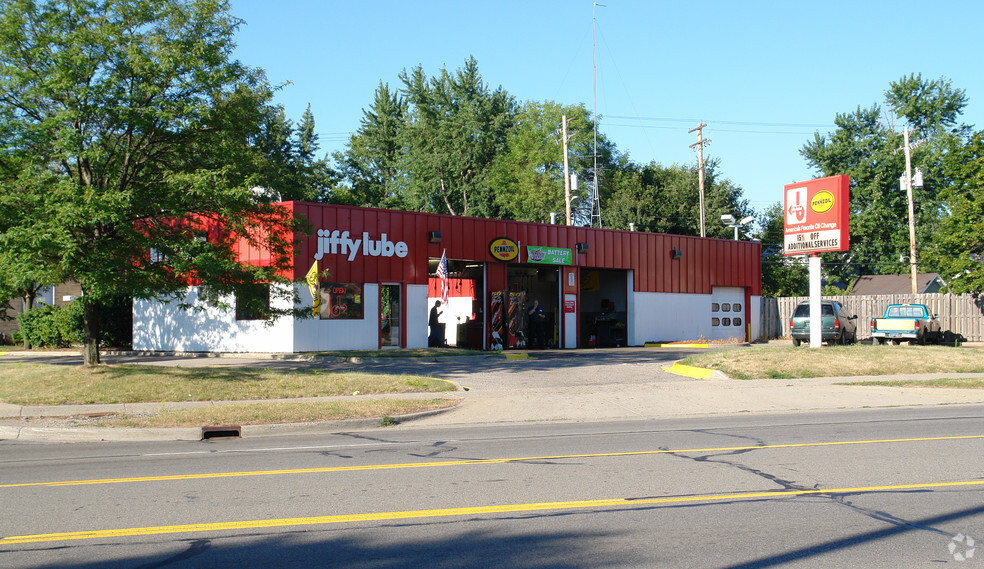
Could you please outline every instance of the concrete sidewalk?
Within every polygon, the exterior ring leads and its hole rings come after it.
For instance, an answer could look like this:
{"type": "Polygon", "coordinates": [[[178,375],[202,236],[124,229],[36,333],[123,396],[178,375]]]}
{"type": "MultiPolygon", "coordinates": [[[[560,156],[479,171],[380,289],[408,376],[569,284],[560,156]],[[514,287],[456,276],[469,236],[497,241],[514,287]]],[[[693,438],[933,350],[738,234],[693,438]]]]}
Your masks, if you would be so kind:
{"type": "MultiPolygon", "coordinates": [[[[984,404],[984,390],[905,387],[866,387],[842,384],[871,380],[980,377],[984,374],[930,374],[832,378],[735,380],[716,372],[704,380],[665,371],[672,359],[654,357],[654,351],[623,349],[598,357],[579,357],[563,352],[534,353],[531,359],[508,360],[476,356],[439,361],[345,363],[354,369],[390,367],[445,378],[469,389],[449,393],[395,394],[391,397],[460,398],[460,404],[446,411],[401,418],[399,429],[456,425],[557,421],[584,422],[604,420],[652,419],[717,415],[777,413],[882,407],[984,404]]],[[[48,406],[17,406],[0,404],[0,439],[37,440],[202,440],[202,428],[147,429],[95,428],[79,424],[68,426],[54,418],[146,413],[228,403],[220,402],[167,403],[48,406]]],[[[241,427],[242,436],[321,433],[379,428],[379,419],[319,423],[241,427]]],[[[312,400],[354,399],[350,397],[308,399],[312,400]]]]}

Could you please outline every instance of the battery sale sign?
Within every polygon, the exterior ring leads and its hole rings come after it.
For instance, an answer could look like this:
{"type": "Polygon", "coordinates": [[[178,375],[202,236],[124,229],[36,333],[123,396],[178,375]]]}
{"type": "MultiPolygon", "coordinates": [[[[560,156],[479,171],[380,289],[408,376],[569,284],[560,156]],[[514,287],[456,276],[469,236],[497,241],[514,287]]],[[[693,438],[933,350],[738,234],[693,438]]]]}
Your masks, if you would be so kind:
{"type": "Polygon", "coordinates": [[[818,179],[806,182],[786,185],[784,198],[784,255],[796,255],[849,250],[849,176],[843,175],[818,179]]]}

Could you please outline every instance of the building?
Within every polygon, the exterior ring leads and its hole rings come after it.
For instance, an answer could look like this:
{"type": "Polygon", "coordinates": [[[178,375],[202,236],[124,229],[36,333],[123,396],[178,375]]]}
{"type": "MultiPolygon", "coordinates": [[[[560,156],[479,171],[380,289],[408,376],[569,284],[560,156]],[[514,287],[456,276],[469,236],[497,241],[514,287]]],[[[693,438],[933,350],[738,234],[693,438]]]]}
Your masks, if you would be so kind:
{"type": "MultiPolygon", "coordinates": [[[[856,279],[851,289],[851,296],[860,296],[890,294],[912,294],[912,284],[911,275],[907,273],[899,275],[862,275],[856,279]]],[[[938,293],[945,285],[938,273],[918,273],[916,277],[916,290],[917,294],[938,293]]]]}
{"type": "MultiPolygon", "coordinates": [[[[42,288],[34,300],[34,306],[45,304],[55,306],[61,306],[70,303],[82,295],[81,285],[74,282],[66,282],[58,285],[42,288]]],[[[5,311],[0,317],[0,345],[13,344],[13,334],[19,331],[19,325],[16,316],[24,312],[25,301],[22,297],[9,300],[7,308],[0,304],[0,310],[5,311]]]]}
{"type": "MultiPolygon", "coordinates": [[[[304,280],[317,260],[319,309],[315,318],[281,318],[271,323],[252,319],[242,310],[181,310],[180,302],[196,303],[198,287],[190,287],[186,298],[170,303],[140,300],[134,302],[133,345],[135,350],[227,352],[298,352],[389,347],[421,348],[428,345],[428,316],[446,282],[449,296],[440,318],[446,344],[477,349],[515,348],[527,345],[526,311],[534,298],[544,307],[547,344],[564,348],[639,345],[649,341],[749,339],[758,337],[761,287],[761,247],[759,243],[318,204],[285,201],[284,205],[311,222],[313,234],[299,237],[292,277],[303,306],[313,310],[313,296],[304,280]],[[442,254],[447,258],[447,281],[436,276],[442,254]]],[[[262,263],[262,252],[242,248],[241,256],[262,263]]]]}

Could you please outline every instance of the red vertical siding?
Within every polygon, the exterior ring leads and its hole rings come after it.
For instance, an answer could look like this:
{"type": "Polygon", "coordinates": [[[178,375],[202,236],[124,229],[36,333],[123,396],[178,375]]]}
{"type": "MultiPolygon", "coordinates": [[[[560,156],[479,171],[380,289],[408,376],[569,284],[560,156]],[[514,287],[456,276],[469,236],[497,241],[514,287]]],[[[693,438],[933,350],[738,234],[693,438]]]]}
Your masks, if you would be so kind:
{"type": "MultiPolygon", "coordinates": [[[[468,218],[455,216],[301,203],[289,203],[296,213],[309,219],[313,233],[296,247],[297,262],[293,272],[294,278],[304,278],[318,249],[317,234],[318,229],[349,231],[352,238],[362,240],[365,231],[372,240],[379,240],[384,232],[391,243],[406,242],[408,250],[407,258],[362,255],[362,244],[351,263],[344,254],[326,255],[319,264],[319,269],[330,269],[330,279],[345,282],[373,282],[388,281],[427,284],[427,258],[439,258],[445,248],[449,259],[488,262],[489,291],[505,287],[506,266],[517,262],[503,263],[491,257],[487,245],[496,237],[507,237],[521,245],[520,260],[526,262],[526,247],[540,245],[572,249],[576,268],[634,270],[634,290],[642,292],[671,292],[709,294],[714,286],[738,286],[747,288],[754,296],[761,293],[761,249],[758,243],[634,232],[468,218]],[[432,230],[442,233],[442,243],[430,244],[427,237],[432,230]],[[587,243],[588,251],[576,253],[577,243],[587,243]],[[672,249],[680,249],[681,259],[672,260],[672,249]]],[[[240,247],[240,255],[255,261],[269,260],[265,253],[240,247]]]]}

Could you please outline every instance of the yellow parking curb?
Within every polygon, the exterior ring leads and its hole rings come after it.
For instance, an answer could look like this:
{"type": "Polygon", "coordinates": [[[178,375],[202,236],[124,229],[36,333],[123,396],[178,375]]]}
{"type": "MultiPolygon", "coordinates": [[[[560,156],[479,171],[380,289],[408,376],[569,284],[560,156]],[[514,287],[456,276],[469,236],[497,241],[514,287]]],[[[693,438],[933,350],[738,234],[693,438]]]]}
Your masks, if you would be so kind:
{"type": "Polygon", "coordinates": [[[529,354],[527,353],[517,353],[513,354],[506,354],[506,360],[513,360],[530,359],[529,354]]]}
{"type": "Polygon", "coordinates": [[[679,375],[700,379],[706,379],[711,377],[714,370],[678,364],[679,363],[675,363],[670,367],[663,367],[662,370],[679,375]]]}
{"type": "Polygon", "coordinates": [[[708,344],[694,343],[646,343],[644,347],[661,348],[708,348],[711,346],[708,344]]]}

